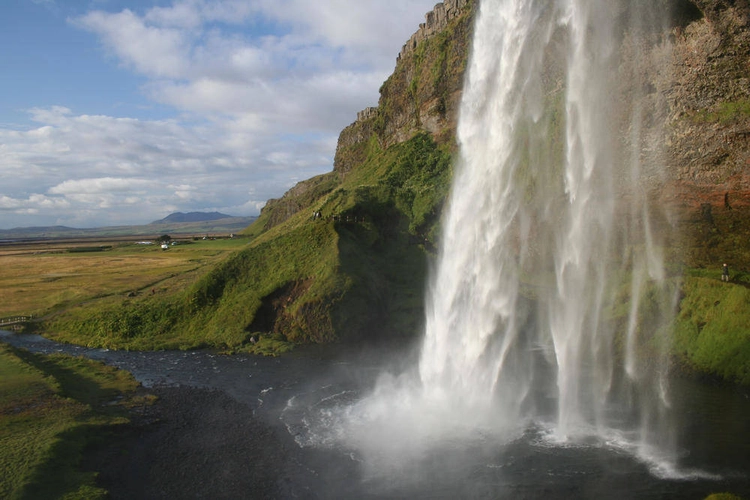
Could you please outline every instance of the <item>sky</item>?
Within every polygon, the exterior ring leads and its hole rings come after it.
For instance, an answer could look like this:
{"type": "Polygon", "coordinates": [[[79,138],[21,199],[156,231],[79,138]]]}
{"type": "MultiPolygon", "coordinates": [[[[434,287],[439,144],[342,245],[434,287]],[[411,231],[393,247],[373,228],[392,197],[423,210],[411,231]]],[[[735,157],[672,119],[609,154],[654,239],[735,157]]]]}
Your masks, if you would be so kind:
{"type": "Polygon", "coordinates": [[[0,229],[57,225],[80,228],[151,223],[174,212],[217,211],[236,216],[256,215],[268,199],[279,197],[297,182],[331,171],[338,135],[365,107],[377,105],[380,87],[394,69],[398,53],[437,0],[0,0],[0,229]]]}

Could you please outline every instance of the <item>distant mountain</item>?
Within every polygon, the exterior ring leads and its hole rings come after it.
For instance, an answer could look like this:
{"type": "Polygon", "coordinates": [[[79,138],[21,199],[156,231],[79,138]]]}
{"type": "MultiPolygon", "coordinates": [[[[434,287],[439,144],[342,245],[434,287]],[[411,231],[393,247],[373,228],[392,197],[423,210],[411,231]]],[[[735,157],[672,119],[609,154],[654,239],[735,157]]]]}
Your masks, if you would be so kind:
{"type": "Polygon", "coordinates": [[[216,212],[188,212],[190,213],[175,212],[160,220],[152,222],[152,224],[177,223],[202,222],[212,221],[230,218],[233,218],[233,216],[216,212]]]}
{"type": "Polygon", "coordinates": [[[30,232],[46,234],[46,233],[50,233],[54,234],[79,231],[81,230],[75,228],[64,226],[58,225],[56,226],[47,226],[25,227],[17,227],[12,229],[6,230],[0,230],[0,234],[11,233],[23,233],[30,232]]]}
{"type": "Polygon", "coordinates": [[[145,225],[123,226],[111,226],[81,229],[62,226],[34,227],[16,228],[8,230],[0,229],[0,242],[39,239],[72,238],[89,237],[152,236],[165,234],[176,235],[200,235],[221,233],[226,234],[237,233],[248,227],[258,217],[235,217],[216,212],[210,213],[195,212],[186,214],[182,213],[175,213],[161,220],[145,225]]]}

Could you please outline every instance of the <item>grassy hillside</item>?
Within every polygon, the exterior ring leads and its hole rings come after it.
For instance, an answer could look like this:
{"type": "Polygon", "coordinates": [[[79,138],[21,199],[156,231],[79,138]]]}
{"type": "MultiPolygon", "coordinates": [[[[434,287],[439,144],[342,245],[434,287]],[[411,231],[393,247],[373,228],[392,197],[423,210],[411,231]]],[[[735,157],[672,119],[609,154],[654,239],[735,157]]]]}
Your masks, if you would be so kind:
{"type": "Polygon", "coordinates": [[[750,385],[750,314],[748,306],[750,302],[750,275],[743,272],[731,273],[732,282],[726,283],[720,280],[718,271],[709,272],[696,270],[690,272],[685,278],[683,286],[683,298],[675,324],[674,347],[676,356],[682,366],[690,371],[694,371],[744,385],[750,385]]]}
{"type": "Polygon", "coordinates": [[[126,408],[136,404],[146,404],[147,400],[139,400],[134,391],[138,384],[129,374],[93,361],[61,355],[41,356],[0,344],[0,472],[0,497],[7,499],[84,498],[106,498],[106,492],[95,485],[96,472],[81,472],[80,461],[84,446],[103,436],[107,429],[127,422],[126,408]]]}
{"type": "Polygon", "coordinates": [[[449,188],[451,165],[449,147],[436,144],[428,134],[421,134],[383,151],[375,140],[371,141],[364,163],[333,188],[324,190],[321,195],[297,199],[299,210],[284,222],[263,230],[274,214],[268,209],[246,232],[254,236],[251,242],[183,289],[173,289],[155,296],[147,294],[125,299],[119,296],[101,299],[94,305],[71,309],[51,320],[45,327],[57,339],[93,346],[134,349],[213,347],[266,353],[282,351],[292,343],[323,342],[387,335],[413,334],[419,328],[428,252],[434,247],[441,206],[449,188]]]}

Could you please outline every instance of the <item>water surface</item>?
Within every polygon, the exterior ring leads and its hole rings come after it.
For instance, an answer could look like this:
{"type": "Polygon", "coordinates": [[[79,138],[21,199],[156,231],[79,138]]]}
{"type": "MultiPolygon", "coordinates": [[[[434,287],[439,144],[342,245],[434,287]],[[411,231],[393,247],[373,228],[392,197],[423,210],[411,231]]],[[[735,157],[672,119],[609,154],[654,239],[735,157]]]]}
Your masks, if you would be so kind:
{"type": "Polygon", "coordinates": [[[223,391],[249,408],[247,418],[260,419],[278,430],[290,459],[278,476],[287,498],[549,498],[700,499],[713,492],[729,491],[750,498],[750,396],[747,389],[687,381],[675,384],[673,392],[676,409],[684,417],[679,430],[682,471],[662,471],[641,460],[617,443],[592,440],[588,442],[555,444],[542,424],[531,423],[518,436],[506,441],[480,431],[457,440],[445,435],[432,449],[410,451],[402,436],[391,445],[403,451],[403,457],[372,457],[336,438],[335,416],[370,395],[384,372],[396,375],[408,370],[416,356],[404,356],[404,349],[302,349],[292,355],[279,358],[219,355],[208,351],[172,352],[124,352],[57,344],[38,336],[0,332],[1,341],[39,353],[64,353],[88,357],[130,371],[145,387],[169,386],[207,388],[223,391]]]}

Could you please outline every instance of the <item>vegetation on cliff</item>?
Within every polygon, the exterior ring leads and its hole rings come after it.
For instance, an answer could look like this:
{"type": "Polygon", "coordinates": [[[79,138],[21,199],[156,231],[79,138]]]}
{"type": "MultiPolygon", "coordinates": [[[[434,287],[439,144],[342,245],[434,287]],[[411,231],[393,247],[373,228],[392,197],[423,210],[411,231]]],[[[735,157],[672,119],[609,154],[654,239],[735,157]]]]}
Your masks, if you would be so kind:
{"type": "MultiPolygon", "coordinates": [[[[457,112],[468,52],[474,7],[471,1],[463,14],[414,47],[405,48],[391,77],[382,85],[379,106],[368,111],[340,134],[333,172],[300,183],[279,200],[270,200],[257,221],[244,232],[252,242],[183,289],[170,294],[101,303],[94,309],[79,309],[60,316],[51,328],[63,338],[86,344],[137,349],[208,346],[262,353],[279,353],[294,344],[413,334],[419,331],[427,263],[436,243],[441,208],[449,189],[457,112]]],[[[676,277],[686,269],[674,332],[675,357],[686,367],[748,384],[750,338],[744,273],[750,269],[750,158],[747,143],[750,95],[746,71],[750,55],[747,8],[743,2],[709,2],[679,3],[679,17],[672,29],[646,41],[630,40],[639,63],[623,70],[622,81],[640,80],[652,138],[666,138],[664,158],[645,158],[668,164],[666,175],[645,186],[655,202],[668,208],[659,222],[683,235],[668,241],[669,266],[676,277]],[[725,260],[734,268],[736,280],[727,285],[718,280],[718,269],[725,260]]],[[[559,93],[551,92],[548,97],[559,108],[559,93]]],[[[561,149],[560,138],[552,137],[554,151],[561,149]]]]}
{"type": "Polygon", "coordinates": [[[676,321],[674,340],[674,350],[681,367],[706,375],[745,385],[750,385],[750,324],[748,312],[750,301],[750,275],[744,272],[733,272],[729,283],[720,281],[717,272],[693,271],[684,279],[683,288],[684,295],[676,321]]]}
{"type": "MultiPolygon", "coordinates": [[[[441,206],[449,188],[451,173],[449,144],[440,146],[427,134],[420,134],[407,141],[384,150],[373,140],[362,167],[320,198],[310,198],[309,204],[284,222],[256,236],[250,243],[198,278],[188,287],[153,296],[148,294],[129,298],[111,297],[88,306],[69,310],[53,319],[47,326],[55,338],[93,346],[134,349],[192,348],[205,346],[262,353],[278,353],[293,343],[327,342],[381,335],[408,335],[418,330],[427,262],[427,253],[434,247],[441,206]]],[[[255,224],[266,224],[271,218],[266,212],[255,224]]],[[[247,229],[250,234],[258,230],[255,225],[247,229]]]]}
{"type": "Polygon", "coordinates": [[[686,269],[682,283],[682,296],[674,327],[674,350],[676,359],[683,368],[734,382],[750,384],[750,297],[748,293],[750,264],[750,144],[747,139],[750,128],[750,88],[747,70],[750,65],[750,5],[744,0],[694,0],[704,16],[673,32],[670,70],[662,73],[667,78],[656,85],[669,101],[669,116],[666,142],[669,177],[661,188],[660,201],[670,207],[672,220],[681,235],[676,254],[682,261],[686,269]],[[729,264],[731,281],[725,284],[719,280],[723,262],[729,264]]]}
{"type": "Polygon", "coordinates": [[[341,133],[333,172],[300,183],[279,200],[270,200],[255,223],[243,232],[252,242],[183,289],[153,296],[114,298],[60,314],[45,326],[58,339],[89,345],[134,349],[213,347],[269,354],[282,352],[295,343],[318,343],[393,335],[413,335],[419,329],[429,253],[435,248],[441,210],[450,185],[457,106],[468,52],[474,5],[470,1],[459,15],[414,48],[402,52],[393,76],[382,86],[380,106],[341,133]]]}

